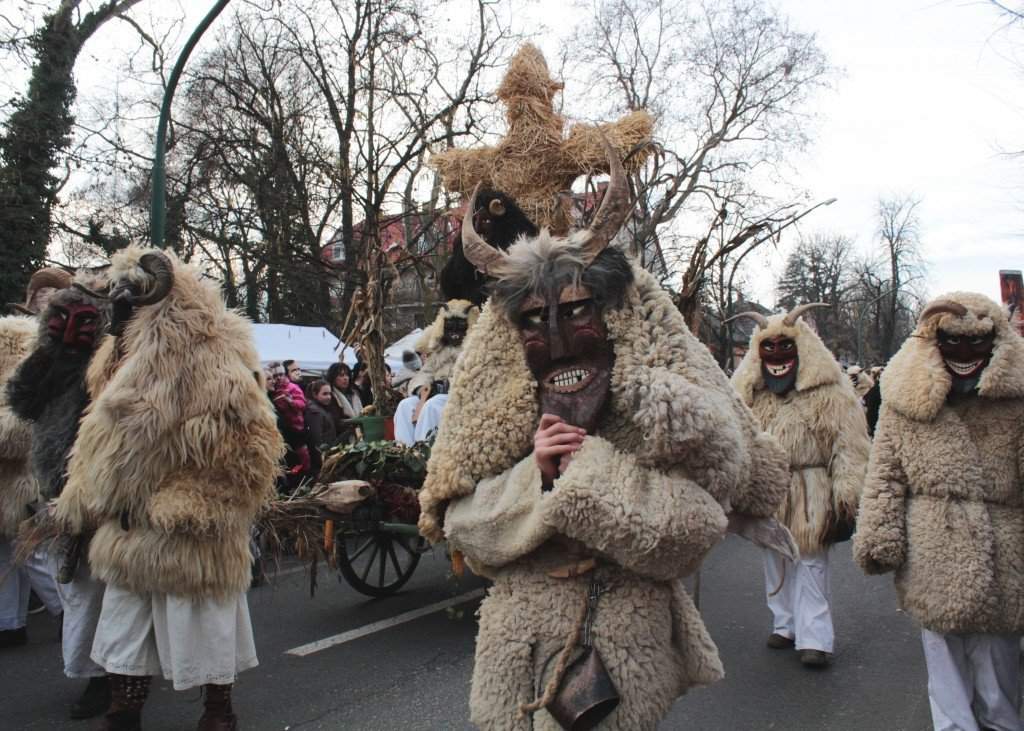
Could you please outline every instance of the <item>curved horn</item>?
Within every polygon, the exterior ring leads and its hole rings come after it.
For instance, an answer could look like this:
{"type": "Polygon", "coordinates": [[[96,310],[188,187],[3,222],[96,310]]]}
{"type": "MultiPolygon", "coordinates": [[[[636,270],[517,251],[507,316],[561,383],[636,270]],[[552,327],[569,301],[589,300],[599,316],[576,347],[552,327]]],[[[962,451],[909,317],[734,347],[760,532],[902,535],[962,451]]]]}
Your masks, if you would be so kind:
{"type": "Polygon", "coordinates": [[[495,216],[504,216],[506,213],[506,208],[503,202],[498,198],[493,198],[488,205],[489,212],[495,216]]]}
{"type": "Polygon", "coordinates": [[[45,288],[63,289],[69,287],[74,276],[65,270],[54,267],[47,267],[37,271],[31,276],[28,287],[30,291],[36,291],[45,288]]]}
{"type": "Polygon", "coordinates": [[[605,151],[611,176],[603,200],[588,229],[592,236],[583,244],[584,266],[589,265],[594,259],[613,239],[625,221],[629,211],[629,189],[625,173],[619,156],[603,133],[598,128],[605,151]]]}
{"type": "Polygon", "coordinates": [[[738,313],[723,321],[723,325],[741,318],[747,318],[753,321],[762,329],[768,328],[768,319],[761,313],[754,311],[745,311],[747,312],[738,313]]]}
{"type": "Polygon", "coordinates": [[[156,251],[143,254],[140,258],[138,264],[145,271],[156,279],[154,289],[145,295],[128,297],[128,301],[134,306],[145,306],[158,302],[167,296],[171,289],[174,279],[172,263],[165,253],[156,251]]]}
{"type": "Polygon", "coordinates": [[[938,300],[927,307],[920,316],[918,322],[923,323],[930,318],[936,316],[944,314],[952,314],[958,317],[962,317],[966,315],[968,311],[966,307],[959,303],[948,300],[938,300]]]}
{"type": "Polygon", "coordinates": [[[816,302],[814,303],[806,303],[795,307],[784,317],[783,324],[786,326],[791,327],[795,325],[798,318],[811,309],[823,307],[831,307],[830,303],[816,302]]]}
{"type": "Polygon", "coordinates": [[[477,194],[480,186],[479,182],[474,189],[466,208],[461,231],[464,257],[479,271],[488,276],[495,276],[502,268],[507,258],[504,253],[488,244],[475,230],[473,223],[477,194]]]}

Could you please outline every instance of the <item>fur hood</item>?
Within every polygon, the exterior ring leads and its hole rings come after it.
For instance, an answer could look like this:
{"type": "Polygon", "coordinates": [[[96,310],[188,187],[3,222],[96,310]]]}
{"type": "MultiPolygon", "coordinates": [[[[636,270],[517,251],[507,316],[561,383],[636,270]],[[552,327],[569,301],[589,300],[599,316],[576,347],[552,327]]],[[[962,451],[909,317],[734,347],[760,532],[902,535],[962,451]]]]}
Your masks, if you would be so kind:
{"type": "Polygon", "coordinates": [[[732,377],[733,384],[745,403],[751,405],[754,393],[765,388],[758,345],[766,338],[782,336],[791,338],[796,343],[799,361],[795,388],[797,392],[807,391],[819,386],[848,381],[839,364],[817,334],[801,317],[792,326],[785,323],[786,314],[780,314],[767,317],[767,327],[757,326],[753,332],[746,354],[732,377]]]}
{"type": "MultiPolygon", "coordinates": [[[[757,516],[770,516],[780,501],[788,481],[785,458],[776,444],[758,430],[748,409],[741,403],[707,349],[691,334],[669,296],[648,272],[634,266],[634,281],[621,308],[605,310],[604,318],[615,355],[610,398],[599,434],[621,450],[633,454],[642,466],[678,467],[716,499],[728,513],[731,508],[757,516]]],[[[442,519],[449,500],[471,494],[480,480],[504,472],[530,452],[538,419],[536,383],[527,367],[517,329],[488,302],[465,343],[431,457],[421,499],[420,531],[433,542],[443,539],[442,519]]]]}
{"type": "Polygon", "coordinates": [[[978,388],[979,397],[993,399],[1018,398],[1024,396],[1024,372],[1020,365],[1024,360],[1024,340],[1010,325],[1005,312],[999,305],[983,295],[966,292],[952,292],[933,300],[929,306],[941,301],[953,302],[965,306],[969,312],[963,317],[948,313],[928,318],[921,322],[890,361],[881,378],[882,400],[888,407],[915,421],[930,422],[936,417],[944,405],[953,379],[945,366],[937,344],[937,330],[960,335],[979,335],[995,331],[994,349],[991,360],[982,373],[978,388]]]}
{"type": "MultiPolygon", "coordinates": [[[[67,485],[58,501],[57,516],[75,532],[100,525],[89,552],[93,569],[100,578],[140,593],[153,591],[198,597],[228,597],[249,585],[249,530],[258,512],[272,496],[283,446],[272,408],[259,382],[260,366],[249,321],[226,309],[214,283],[201,279],[199,273],[166,251],[174,276],[169,294],[154,304],[136,307],[121,336],[107,336],[90,364],[86,380],[92,401],[83,418],[69,464],[67,485]]],[[[144,292],[153,287],[152,277],[139,263],[146,250],[132,246],[115,254],[108,274],[112,283],[132,281],[144,292]]]]}
{"type": "Polygon", "coordinates": [[[38,489],[30,474],[28,460],[31,444],[31,428],[29,424],[17,416],[10,407],[6,392],[6,385],[19,363],[33,348],[36,336],[36,324],[33,318],[21,316],[0,317],[0,537],[13,537],[21,520],[27,517],[27,505],[38,499],[38,489]]]}

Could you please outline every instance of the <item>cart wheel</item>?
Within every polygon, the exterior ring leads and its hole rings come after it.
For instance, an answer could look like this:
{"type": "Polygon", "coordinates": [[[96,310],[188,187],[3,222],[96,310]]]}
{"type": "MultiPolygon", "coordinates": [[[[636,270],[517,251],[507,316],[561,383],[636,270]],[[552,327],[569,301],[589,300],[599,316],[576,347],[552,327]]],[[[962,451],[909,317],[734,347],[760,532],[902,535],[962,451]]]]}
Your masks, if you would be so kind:
{"type": "Polygon", "coordinates": [[[411,577],[426,547],[426,539],[378,531],[369,532],[346,532],[339,535],[336,543],[339,570],[349,585],[357,591],[372,597],[388,596],[399,590],[411,577]]]}

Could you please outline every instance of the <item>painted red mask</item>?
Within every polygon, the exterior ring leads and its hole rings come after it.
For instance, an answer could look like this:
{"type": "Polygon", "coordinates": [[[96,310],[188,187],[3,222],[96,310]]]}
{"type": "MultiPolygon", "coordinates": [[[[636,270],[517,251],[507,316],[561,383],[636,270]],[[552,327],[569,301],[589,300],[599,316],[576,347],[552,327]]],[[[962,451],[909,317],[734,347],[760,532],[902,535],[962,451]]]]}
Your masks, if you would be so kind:
{"type": "Polygon", "coordinates": [[[99,324],[99,314],[97,309],[91,305],[79,304],[68,307],[58,306],[53,307],[47,322],[47,330],[50,337],[62,342],[64,346],[76,349],[92,349],[96,337],[99,324]]]}
{"type": "Polygon", "coordinates": [[[953,377],[953,390],[960,393],[967,393],[975,389],[982,372],[991,359],[994,346],[994,331],[981,335],[956,335],[940,330],[937,334],[938,347],[947,370],[953,377]]]}
{"type": "Polygon", "coordinates": [[[544,302],[534,296],[525,301],[519,317],[519,328],[527,364],[538,383],[541,413],[558,415],[567,422],[593,433],[609,393],[614,354],[598,307],[586,289],[566,287],[556,301],[544,302]]]}
{"type": "Polygon", "coordinates": [[[795,386],[797,372],[799,364],[798,351],[795,341],[791,338],[784,336],[776,336],[769,338],[763,338],[759,344],[759,353],[761,360],[762,375],[768,389],[773,393],[780,395],[786,393],[795,386]]]}

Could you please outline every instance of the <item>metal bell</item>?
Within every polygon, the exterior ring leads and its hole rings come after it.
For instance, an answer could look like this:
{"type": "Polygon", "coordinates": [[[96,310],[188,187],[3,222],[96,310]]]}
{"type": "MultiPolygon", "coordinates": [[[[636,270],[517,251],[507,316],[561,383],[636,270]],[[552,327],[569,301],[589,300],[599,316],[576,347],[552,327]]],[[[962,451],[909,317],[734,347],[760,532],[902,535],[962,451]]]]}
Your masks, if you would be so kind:
{"type": "Polygon", "coordinates": [[[566,670],[557,693],[546,709],[566,731],[587,731],[594,728],[619,706],[620,696],[597,650],[591,646],[585,646],[582,653],[566,670]]]}

